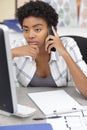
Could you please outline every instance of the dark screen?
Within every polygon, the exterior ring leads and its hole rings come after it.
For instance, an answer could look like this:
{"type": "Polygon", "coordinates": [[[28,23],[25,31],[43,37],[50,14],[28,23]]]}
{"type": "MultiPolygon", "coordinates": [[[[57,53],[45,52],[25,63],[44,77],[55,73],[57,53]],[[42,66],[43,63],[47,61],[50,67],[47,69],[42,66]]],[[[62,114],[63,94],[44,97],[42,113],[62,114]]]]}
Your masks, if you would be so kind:
{"type": "Polygon", "coordinates": [[[5,44],[5,40],[4,33],[2,29],[0,29],[0,109],[8,112],[13,113],[13,108],[12,101],[11,92],[10,83],[9,76],[8,67],[6,53],[5,44]]]}

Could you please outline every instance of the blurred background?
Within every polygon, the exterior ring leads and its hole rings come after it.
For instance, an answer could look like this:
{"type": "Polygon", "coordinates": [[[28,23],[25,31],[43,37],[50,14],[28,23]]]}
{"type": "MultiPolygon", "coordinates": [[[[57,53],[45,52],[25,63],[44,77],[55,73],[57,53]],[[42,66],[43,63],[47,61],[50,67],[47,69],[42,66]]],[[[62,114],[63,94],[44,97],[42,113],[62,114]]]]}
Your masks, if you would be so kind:
{"type": "MultiPolygon", "coordinates": [[[[87,27],[87,0],[42,0],[46,2],[47,2],[54,7],[57,12],[59,15],[59,22],[58,26],[61,27],[87,27]]],[[[24,4],[24,3],[30,1],[28,0],[0,0],[0,23],[3,23],[4,20],[10,20],[14,19],[12,20],[16,19],[15,14],[17,8],[24,4]]]]}

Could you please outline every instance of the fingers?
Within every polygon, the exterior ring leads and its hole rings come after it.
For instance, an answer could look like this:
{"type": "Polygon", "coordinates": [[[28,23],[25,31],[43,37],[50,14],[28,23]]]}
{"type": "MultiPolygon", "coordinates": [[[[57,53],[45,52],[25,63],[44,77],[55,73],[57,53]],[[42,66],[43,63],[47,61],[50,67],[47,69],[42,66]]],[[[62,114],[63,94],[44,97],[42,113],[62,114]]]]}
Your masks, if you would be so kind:
{"type": "Polygon", "coordinates": [[[27,56],[31,56],[34,60],[36,58],[39,52],[39,49],[37,45],[23,45],[25,46],[18,47],[13,49],[12,52],[12,56],[14,59],[14,57],[27,56]]]}
{"type": "Polygon", "coordinates": [[[53,38],[52,40],[48,41],[50,40],[47,41],[45,46],[45,50],[49,52],[47,53],[50,53],[51,48],[55,47],[54,46],[53,42],[54,44],[53,38]]]}
{"type": "Polygon", "coordinates": [[[52,30],[54,34],[54,36],[59,38],[59,34],[58,33],[52,25],[52,30]]]}
{"type": "Polygon", "coordinates": [[[39,53],[39,49],[37,45],[28,45],[30,49],[31,46],[31,51],[34,52],[36,52],[38,54],[39,53]]]}
{"type": "Polygon", "coordinates": [[[52,30],[54,35],[48,35],[47,39],[46,37],[45,46],[45,50],[49,52],[47,53],[50,53],[52,47],[53,48],[54,47],[57,51],[57,49],[60,43],[60,39],[58,34],[53,26],[52,25],[52,30]]]}
{"type": "Polygon", "coordinates": [[[29,56],[30,56],[35,60],[37,56],[39,53],[39,49],[37,45],[28,45],[29,53],[28,52],[29,56]]]}
{"type": "Polygon", "coordinates": [[[51,49],[52,48],[54,47],[55,49],[55,38],[57,35],[56,31],[53,30],[54,32],[53,31],[54,35],[48,35],[47,39],[46,37],[45,46],[45,50],[49,52],[47,53],[50,53],[51,49]],[[56,36],[55,37],[55,35],[56,35],[56,36]]]}
{"type": "Polygon", "coordinates": [[[51,27],[53,34],[54,35],[50,34],[49,34],[46,40],[47,41],[51,39],[51,40],[55,37],[53,36],[58,37],[59,37],[59,36],[54,27],[52,25],[52,29],[51,27]]]}
{"type": "Polygon", "coordinates": [[[58,37],[58,34],[55,29],[53,25],[52,27],[52,30],[54,34],[55,37],[58,37]]]}

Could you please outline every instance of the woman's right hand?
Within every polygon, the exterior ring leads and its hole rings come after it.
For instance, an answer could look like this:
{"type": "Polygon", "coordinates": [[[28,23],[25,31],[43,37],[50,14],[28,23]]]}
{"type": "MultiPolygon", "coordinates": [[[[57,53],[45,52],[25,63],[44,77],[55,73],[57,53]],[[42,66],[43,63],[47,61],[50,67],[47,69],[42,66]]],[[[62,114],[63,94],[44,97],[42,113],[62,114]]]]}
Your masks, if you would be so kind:
{"type": "Polygon", "coordinates": [[[25,56],[30,56],[35,60],[39,52],[39,49],[37,45],[23,45],[25,46],[18,47],[11,49],[12,54],[12,58],[16,57],[25,56]]]}

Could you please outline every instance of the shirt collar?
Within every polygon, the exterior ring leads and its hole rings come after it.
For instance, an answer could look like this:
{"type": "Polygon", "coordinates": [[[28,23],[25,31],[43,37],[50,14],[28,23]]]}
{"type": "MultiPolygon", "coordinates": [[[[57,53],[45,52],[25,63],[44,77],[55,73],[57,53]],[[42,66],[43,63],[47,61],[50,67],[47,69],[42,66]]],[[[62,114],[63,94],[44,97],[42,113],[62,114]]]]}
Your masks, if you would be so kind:
{"type": "Polygon", "coordinates": [[[58,52],[57,51],[53,52],[52,50],[51,55],[50,62],[57,61],[58,61],[60,56],[58,52]]]}

